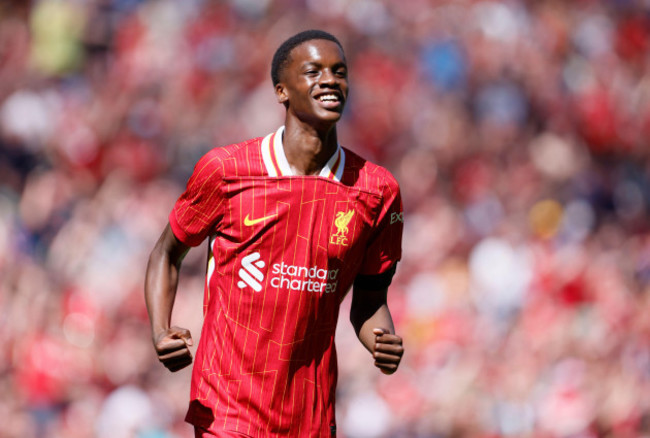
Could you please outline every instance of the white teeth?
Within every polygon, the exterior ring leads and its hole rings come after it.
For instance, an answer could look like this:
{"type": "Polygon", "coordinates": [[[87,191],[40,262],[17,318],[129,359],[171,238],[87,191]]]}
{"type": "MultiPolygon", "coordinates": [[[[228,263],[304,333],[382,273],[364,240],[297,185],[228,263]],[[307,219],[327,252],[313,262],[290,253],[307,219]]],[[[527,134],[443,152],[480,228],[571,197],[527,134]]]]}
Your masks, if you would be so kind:
{"type": "Polygon", "coordinates": [[[320,95],[318,99],[323,102],[332,102],[337,101],[339,100],[337,95],[333,94],[327,94],[325,95],[320,95]]]}

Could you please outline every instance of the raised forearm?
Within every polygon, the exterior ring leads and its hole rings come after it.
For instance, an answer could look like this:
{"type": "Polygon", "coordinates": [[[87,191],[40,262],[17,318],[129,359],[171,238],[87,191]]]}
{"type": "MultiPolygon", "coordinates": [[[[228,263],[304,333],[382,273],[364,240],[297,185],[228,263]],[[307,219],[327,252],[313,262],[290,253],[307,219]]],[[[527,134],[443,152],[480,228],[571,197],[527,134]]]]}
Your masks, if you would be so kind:
{"type": "Polygon", "coordinates": [[[148,262],[145,280],[145,298],[153,335],[169,328],[177,288],[181,262],[188,249],[176,240],[168,225],[153,249],[148,262]]]}
{"type": "Polygon", "coordinates": [[[354,289],[350,318],[359,339],[372,355],[376,367],[386,374],[392,374],[397,370],[404,351],[401,337],[396,335],[391,315],[386,301],[387,295],[387,289],[376,291],[372,291],[360,289],[354,289]]]}
{"type": "Polygon", "coordinates": [[[171,316],[178,283],[178,276],[179,268],[170,262],[168,254],[158,254],[158,251],[154,250],[150,257],[146,272],[145,287],[145,294],[146,304],[150,320],[152,332],[154,334],[167,329],[170,325],[171,316]]]}
{"type": "Polygon", "coordinates": [[[150,320],[154,347],[161,363],[171,371],[177,371],[192,363],[192,355],[189,347],[193,344],[191,334],[187,329],[180,327],[170,327],[172,311],[176,293],[181,262],[189,248],[176,239],[168,225],[150,255],[145,278],[145,299],[150,320]]]}
{"type": "Polygon", "coordinates": [[[370,308],[354,309],[351,313],[351,321],[357,335],[362,344],[372,353],[374,350],[376,335],[373,329],[380,328],[386,330],[389,334],[394,334],[395,330],[389,309],[386,303],[380,305],[375,309],[370,308]]]}

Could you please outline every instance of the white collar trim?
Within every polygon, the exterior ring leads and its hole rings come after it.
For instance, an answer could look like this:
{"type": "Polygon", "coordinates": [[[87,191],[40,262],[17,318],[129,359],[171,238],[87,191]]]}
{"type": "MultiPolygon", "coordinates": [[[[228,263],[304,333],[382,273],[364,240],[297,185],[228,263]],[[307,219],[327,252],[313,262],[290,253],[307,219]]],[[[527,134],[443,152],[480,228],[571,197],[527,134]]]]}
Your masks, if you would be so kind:
{"type": "MultiPolygon", "coordinates": [[[[292,171],[284,152],[282,137],[284,132],[284,126],[281,126],[276,132],[269,134],[262,140],[261,149],[263,161],[268,174],[272,177],[287,176],[295,176],[292,171]]],[[[345,153],[343,148],[337,144],[337,149],[332,156],[321,170],[318,176],[335,180],[340,182],[342,178],[345,165],[345,153]]]]}

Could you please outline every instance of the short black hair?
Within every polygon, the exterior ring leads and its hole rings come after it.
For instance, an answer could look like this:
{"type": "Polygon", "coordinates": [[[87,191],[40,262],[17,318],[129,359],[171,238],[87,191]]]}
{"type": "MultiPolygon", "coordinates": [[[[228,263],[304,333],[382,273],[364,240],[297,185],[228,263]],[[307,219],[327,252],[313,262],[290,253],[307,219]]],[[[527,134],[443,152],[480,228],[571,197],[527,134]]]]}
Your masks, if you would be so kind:
{"type": "Polygon", "coordinates": [[[303,31],[289,38],[280,45],[273,57],[271,67],[271,78],[274,86],[280,82],[280,77],[281,71],[285,69],[289,61],[290,54],[293,49],[304,42],[317,39],[328,40],[337,44],[343,52],[343,47],[337,38],[333,35],[327,32],[320,30],[311,29],[309,30],[303,31]]]}

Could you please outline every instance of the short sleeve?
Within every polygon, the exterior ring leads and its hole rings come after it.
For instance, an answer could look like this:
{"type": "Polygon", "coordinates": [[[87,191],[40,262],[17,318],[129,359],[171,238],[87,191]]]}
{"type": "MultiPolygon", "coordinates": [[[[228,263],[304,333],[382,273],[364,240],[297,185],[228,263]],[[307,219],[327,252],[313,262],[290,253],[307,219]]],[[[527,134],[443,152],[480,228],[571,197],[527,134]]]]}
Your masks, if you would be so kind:
{"type": "Polygon", "coordinates": [[[388,273],[401,258],[401,249],[403,226],[403,209],[399,186],[393,176],[389,174],[383,187],[382,205],[381,210],[371,237],[359,272],[359,276],[368,276],[388,273]]]}
{"type": "Polygon", "coordinates": [[[169,216],[169,222],[174,235],[183,243],[190,246],[197,246],[215,229],[223,215],[222,207],[223,199],[221,187],[223,178],[223,170],[222,161],[216,151],[213,150],[201,158],[195,167],[184,192],[177,200],[169,216]]]}

